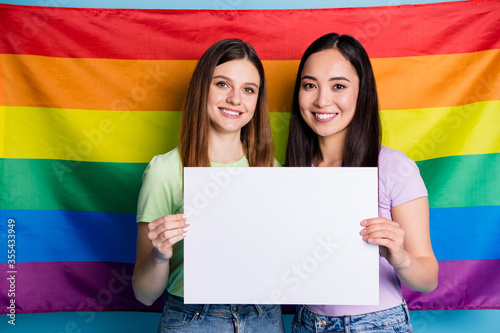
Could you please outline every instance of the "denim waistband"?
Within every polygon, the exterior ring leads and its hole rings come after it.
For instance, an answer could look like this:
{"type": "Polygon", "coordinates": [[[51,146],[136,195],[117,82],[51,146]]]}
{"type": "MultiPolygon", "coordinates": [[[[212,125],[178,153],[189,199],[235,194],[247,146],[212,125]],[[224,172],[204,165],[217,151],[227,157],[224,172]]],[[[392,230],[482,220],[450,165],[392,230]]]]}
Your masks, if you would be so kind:
{"type": "Polygon", "coordinates": [[[296,319],[299,323],[303,323],[311,327],[318,327],[318,333],[322,327],[329,332],[340,332],[373,329],[405,322],[410,323],[409,311],[404,298],[401,305],[384,310],[364,314],[339,316],[330,316],[318,314],[311,311],[305,306],[301,305],[297,307],[296,319]]]}
{"type": "MultiPolygon", "coordinates": [[[[216,313],[220,315],[234,316],[234,315],[252,311],[257,311],[258,315],[260,316],[265,312],[264,305],[256,304],[185,304],[183,298],[169,293],[166,294],[165,300],[165,304],[168,305],[170,304],[174,306],[180,307],[191,310],[200,314],[200,320],[203,320],[207,313],[216,313]]],[[[280,306],[278,305],[272,305],[275,306],[280,306]]]]}

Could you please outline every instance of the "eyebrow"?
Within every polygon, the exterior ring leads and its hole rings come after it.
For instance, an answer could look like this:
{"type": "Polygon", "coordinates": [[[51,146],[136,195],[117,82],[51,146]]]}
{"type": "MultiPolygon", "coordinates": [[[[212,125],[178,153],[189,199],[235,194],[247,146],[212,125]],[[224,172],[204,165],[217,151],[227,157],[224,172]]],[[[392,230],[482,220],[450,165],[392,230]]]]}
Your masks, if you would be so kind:
{"type": "MultiPolygon", "coordinates": [[[[212,80],[219,79],[224,79],[224,80],[232,82],[233,80],[231,78],[221,75],[217,75],[212,78],[212,80]]],[[[253,86],[258,89],[259,89],[259,85],[253,82],[244,82],[243,85],[249,85],[253,86]]]]}
{"type": "MultiPolygon", "coordinates": [[[[333,77],[328,80],[329,81],[336,81],[338,80],[350,82],[346,77],[340,76],[342,77],[333,77]]],[[[317,81],[317,78],[308,75],[304,75],[301,79],[301,80],[305,80],[307,79],[315,81],[317,81]]]]}

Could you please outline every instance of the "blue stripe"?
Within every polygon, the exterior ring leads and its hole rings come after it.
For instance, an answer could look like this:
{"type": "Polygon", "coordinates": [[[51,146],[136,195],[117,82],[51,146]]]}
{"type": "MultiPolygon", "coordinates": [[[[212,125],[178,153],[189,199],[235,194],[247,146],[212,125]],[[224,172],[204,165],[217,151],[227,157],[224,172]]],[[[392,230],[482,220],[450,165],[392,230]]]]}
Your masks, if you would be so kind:
{"type": "MultiPolygon", "coordinates": [[[[136,230],[135,215],[127,214],[64,211],[0,211],[0,249],[7,249],[7,222],[9,218],[15,220],[16,262],[22,262],[104,261],[135,263],[136,230]]],[[[497,243],[500,238],[500,206],[491,207],[443,208],[430,210],[430,229],[433,248],[438,260],[481,260],[500,259],[500,248],[497,243]]],[[[7,262],[7,255],[0,257],[0,262],[7,262]]]]}
{"type": "Polygon", "coordinates": [[[128,214],[64,211],[0,211],[0,249],[5,255],[0,256],[0,262],[7,262],[7,237],[8,220],[12,218],[15,222],[15,262],[54,262],[105,261],[131,263],[135,263],[136,229],[135,215],[128,214]]]}
{"type": "Polygon", "coordinates": [[[431,239],[434,252],[438,260],[481,260],[500,259],[500,246],[498,246],[500,237],[500,206],[490,206],[488,207],[437,208],[430,210],[430,225],[431,239]]]}
{"type": "MultiPolygon", "coordinates": [[[[129,311],[95,311],[93,312],[71,312],[20,314],[16,314],[16,326],[10,325],[6,317],[0,321],[0,332],[7,333],[11,332],[15,333],[30,332],[44,333],[61,332],[90,332],[97,333],[120,332],[155,332],[162,313],[129,311]],[[69,330],[69,324],[73,326],[74,330],[69,330]]],[[[443,310],[413,311],[409,310],[414,332],[436,333],[451,332],[457,333],[468,332],[496,332],[500,326],[500,310],[459,310],[447,311],[443,310]]],[[[293,312],[282,316],[286,333],[290,333],[293,316],[293,312]]]]}
{"type": "Polygon", "coordinates": [[[401,0],[397,1],[377,0],[356,0],[340,2],[336,2],[329,0],[301,1],[297,0],[280,1],[256,0],[252,1],[236,0],[201,0],[179,1],[150,0],[140,1],[130,1],[110,0],[104,1],[92,0],[8,0],[2,2],[8,4],[12,4],[38,6],[63,7],[92,8],[123,8],[146,9],[192,9],[227,10],[266,9],[295,9],[328,8],[366,7],[417,4],[426,4],[431,3],[463,1],[461,0],[443,0],[439,1],[431,0],[401,0]]]}

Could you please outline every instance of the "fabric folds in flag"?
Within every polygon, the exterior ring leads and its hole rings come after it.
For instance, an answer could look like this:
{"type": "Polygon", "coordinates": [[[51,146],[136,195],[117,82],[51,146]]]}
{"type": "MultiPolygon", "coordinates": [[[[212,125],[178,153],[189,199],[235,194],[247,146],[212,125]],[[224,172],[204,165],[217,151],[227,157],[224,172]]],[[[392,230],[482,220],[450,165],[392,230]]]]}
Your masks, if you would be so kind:
{"type": "MultiPolygon", "coordinates": [[[[276,157],[284,163],[293,87],[300,56],[314,39],[329,32],[354,35],[366,48],[373,63],[380,97],[384,145],[403,151],[418,164],[429,193],[431,239],[440,267],[438,289],[426,295],[403,288],[411,309],[500,309],[500,227],[500,107],[500,7],[498,1],[474,1],[362,8],[255,10],[165,10],[72,8],[24,6],[0,4],[0,164],[2,187],[0,199],[0,270],[16,276],[15,300],[18,313],[70,311],[160,311],[162,299],[149,308],[140,304],[133,295],[131,280],[135,258],[135,214],[142,173],[153,156],[167,152],[177,145],[182,102],[197,60],[208,47],[220,39],[237,37],[252,44],[262,59],[266,73],[276,157]]],[[[0,304],[7,304],[12,298],[2,291],[0,304]]],[[[1,279],[0,290],[9,290],[10,281],[1,279]]],[[[0,313],[9,313],[3,306],[0,313]]]]}

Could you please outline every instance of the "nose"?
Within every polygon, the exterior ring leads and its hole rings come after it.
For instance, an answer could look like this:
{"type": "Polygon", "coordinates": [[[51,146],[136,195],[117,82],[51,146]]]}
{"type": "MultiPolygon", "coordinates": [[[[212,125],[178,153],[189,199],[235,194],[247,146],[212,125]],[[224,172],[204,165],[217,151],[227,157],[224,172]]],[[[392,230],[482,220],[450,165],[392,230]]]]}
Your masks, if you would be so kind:
{"type": "Polygon", "coordinates": [[[228,92],[227,101],[229,103],[233,105],[239,105],[241,102],[241,97],[240,93],[238,89],[230,89],[232,90],[228,92]]]}
{"type": "Polygon", "coordinates": [[[314,101],[314,105],[320,108],[323,108],[332,104],[333,104],[332,93],[328,90],[330,89],[325,89],[319,88],[317,93],[316,98],[314,101]]]}

